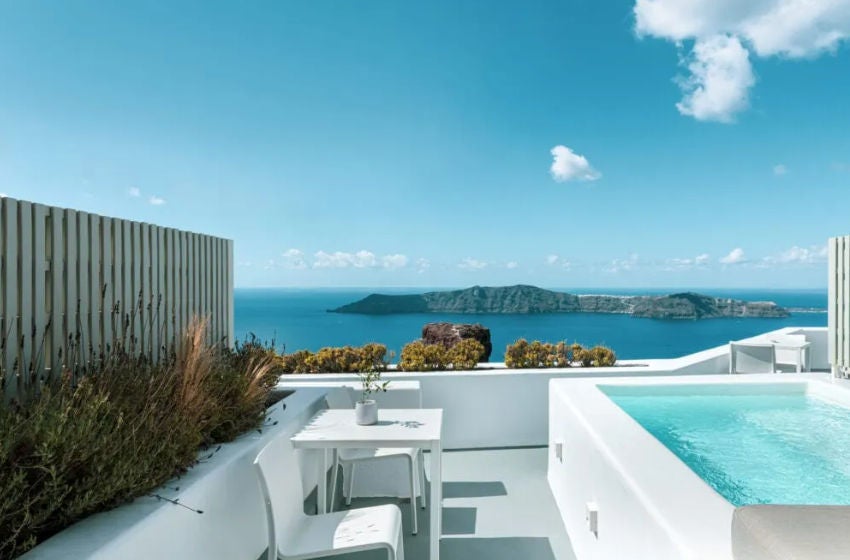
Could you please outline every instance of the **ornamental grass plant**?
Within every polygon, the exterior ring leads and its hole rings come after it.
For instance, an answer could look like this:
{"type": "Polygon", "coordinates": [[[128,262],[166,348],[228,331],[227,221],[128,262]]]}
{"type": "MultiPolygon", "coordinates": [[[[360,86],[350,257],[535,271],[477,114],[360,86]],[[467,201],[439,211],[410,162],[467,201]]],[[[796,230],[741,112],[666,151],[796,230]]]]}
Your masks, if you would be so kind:
{"type": "Polygon", "coordinates": [[[127,346],[117,340],[108,351],[89,363],[64,368],[55,379],[45,380],[28,398],[0,405],[0,558],[14,558],[69,525],[89,515],[110,509],[149,493],[197,463],[200,449],[230,440],[247,431],[263,426],[268,396],[277,379],[276,363],[260,345],[244,344],[231,349],[209,342],[207,322],[197,319],[190,324],[174,349],[164,350],[165,358],[155,363],[149,356],[127,350],[127,346]]]}

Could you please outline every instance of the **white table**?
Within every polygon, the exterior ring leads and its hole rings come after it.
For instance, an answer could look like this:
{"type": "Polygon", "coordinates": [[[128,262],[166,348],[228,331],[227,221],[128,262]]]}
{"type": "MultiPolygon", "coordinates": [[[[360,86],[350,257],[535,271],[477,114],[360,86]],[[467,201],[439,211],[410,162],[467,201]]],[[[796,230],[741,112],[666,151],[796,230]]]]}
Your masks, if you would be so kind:
{"type": "MultiPolygon", "coordinates": [[[[781,340],[771,340],[774,346],[777,351],[786,350],[796,353],[796,357],[795,364],[797,373],[801,373],[805,366],[805,371],[810,371],[810,358],[809,354],[810,350],[811,342],[805,341],[781,340]]],[[[777,356],[777,363],[787,363],[782,357],[777,356]]]]}
{"type": "Polygon", "coordinates": [[[327,511],[327,473],[329,468],[328,451],[341,448],[366,448],[411,447],[430,451],[430,474],[431,482],[430,507],[430,560],[439,560],[439,546],[441,534],[442,508],[441,449],[442,409],[379,409],[378,423],[370,426],[360,426],[355,423],[354,409],[325,409],[316,414],[305,427],[291,438],[294,448],[320,450],[321,454],[317,494],[319,514],[327,511]]]}

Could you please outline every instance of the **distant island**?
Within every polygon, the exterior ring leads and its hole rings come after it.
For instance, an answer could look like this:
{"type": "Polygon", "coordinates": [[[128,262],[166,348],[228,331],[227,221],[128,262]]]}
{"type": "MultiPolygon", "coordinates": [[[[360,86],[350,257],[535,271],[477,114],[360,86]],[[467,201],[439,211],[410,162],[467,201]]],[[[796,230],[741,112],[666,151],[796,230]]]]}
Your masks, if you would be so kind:
{"type": "Polygon", "coordinates": [[[526,285],[503,287],[475,287],[459,290],[430,292],[422,294],[398,295],[372,294],[360,300],[328,311],[336,313],[366,314],[371,315],[429,313],[480,314],[598,313],[628,314],[634,317],[661,319],[754,318],[781,318],[789,316],[789,311],[773,302],[751,302],[726,298],[720,298],[689,292],[658,296],[578,295],[553,291],[526,285]]]}

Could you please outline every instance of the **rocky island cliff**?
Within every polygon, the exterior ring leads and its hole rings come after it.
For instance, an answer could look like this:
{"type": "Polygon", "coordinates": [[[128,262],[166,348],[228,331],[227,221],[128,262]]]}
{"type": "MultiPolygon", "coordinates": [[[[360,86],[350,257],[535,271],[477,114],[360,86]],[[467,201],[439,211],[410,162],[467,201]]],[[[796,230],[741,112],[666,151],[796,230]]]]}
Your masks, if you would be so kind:
{"type": "Polygon", "coordinates": [[[636,317],[662,319],[693,319],[745,317],[766,318],[789,317],[789,311],[773,302],[752,302],[716,297],[688,292],[656,296],[578,295],[553,291],[526,285],[503,287],[475,287],[459,290],[430,292],[422,294],[398,295],[372,294],[360,300],[328,311],[339,313],[367,314],[371,315],[423,313],[488,314],[583,313],[605,313],[628,314],[636,317]]]}

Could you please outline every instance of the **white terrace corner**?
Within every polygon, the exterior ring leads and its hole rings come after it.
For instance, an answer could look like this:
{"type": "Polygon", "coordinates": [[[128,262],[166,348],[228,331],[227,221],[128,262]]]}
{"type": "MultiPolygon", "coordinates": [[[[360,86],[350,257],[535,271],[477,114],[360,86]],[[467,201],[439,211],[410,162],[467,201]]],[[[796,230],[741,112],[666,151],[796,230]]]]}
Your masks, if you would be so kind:
{"type": "MultiPolygon", "coordinates": [[[[355,375],[286,375],[279,386],[294,392],[270,409],[266,427],[223,446],[212,460],[199,463],[176,484],[162,487],[157,493],[179,504],[147,497],[73,525],[25,554],[24,558],[257,560],[266,557],[270,538],[266,502],[274,513],[278,548],[295,557],[310,557],[354,545],[342,558],[546,560],[595,559],[709,560],[850,557],[850,500],[837,506],[805,505],[808,488],[771,488],[778,493],[799,490],[802,497],[792,505],[736,505],[740,497],[723,495],[723,485],[706,483],[675,442],[664,444],[650,432],[659,427],[648,403],[664,403],[675,420],[681,398],[712,403],[724,412],[729,399],[757,408],[776,399],[814,398],[829,414],[833,407],[850,407],[850,384],[843,378],[850,364],[850,238],[831,239],[829,328],[788,328],[678,358],[625,361],[611,368],[516,370],[499,367],[465,372],[385,373],[391,388],[378,396],[381,413],[377,426],[356,427],[349,401],[355,375]],[[339,477],[333,457],[338,454],[345,461],[339,477]],[[260,486],[255,460],[260,456],[264,485],[260,486]],[[381,449],[359,455],[345,449],[381,449]],[[393,503],[400,507],[363,509],[393,503]],[[374,455],[392,455],[375,462],[374,455]]],[[[761,444],[741,428],[739,449],[758,454],[761,444]]],[[[827,446],[843,435],[834,431],[813,429],[809,434],[827,446]]],[[[232,294],[222,293],[224,313],[229,313],[232,294]]]]}

